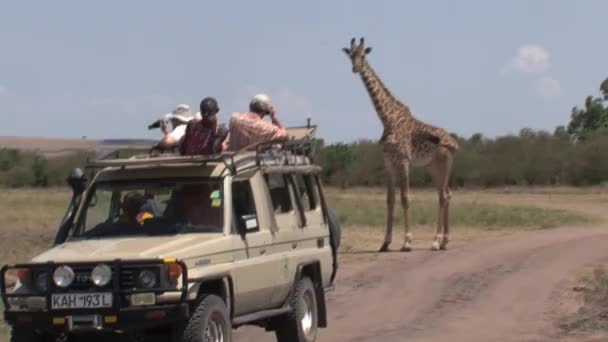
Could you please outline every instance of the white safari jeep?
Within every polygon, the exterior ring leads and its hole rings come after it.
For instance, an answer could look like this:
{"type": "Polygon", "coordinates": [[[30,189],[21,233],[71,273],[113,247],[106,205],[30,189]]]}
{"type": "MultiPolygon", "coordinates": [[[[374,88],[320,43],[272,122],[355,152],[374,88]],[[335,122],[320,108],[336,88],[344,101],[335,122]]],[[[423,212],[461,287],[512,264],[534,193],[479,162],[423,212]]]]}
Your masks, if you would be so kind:
{"type": "Polygon", "coordinates": [[[11,342],[113,340],[145,340],[162,337],[162,341],[231,341],[232,329],[247,324],[254,324],[276,332],[278,341],[315,341],[318,327],[327,327],[324,290],[333,282],[337,268],[336,252],[340,237],[339,225],[327,206],[319,178],[320,167],[314,164],[311,140],[292,141],[258,146],[257,151],[209,156],[141,156],[102,158],[88,164],[90,180],[77,170],[67,179],[73,190],[73,197],[58,233],[53,248],[22,264],[7,265],[2,268],[2,297],[5,307],[4,318],[12,327],[11,342]]]}

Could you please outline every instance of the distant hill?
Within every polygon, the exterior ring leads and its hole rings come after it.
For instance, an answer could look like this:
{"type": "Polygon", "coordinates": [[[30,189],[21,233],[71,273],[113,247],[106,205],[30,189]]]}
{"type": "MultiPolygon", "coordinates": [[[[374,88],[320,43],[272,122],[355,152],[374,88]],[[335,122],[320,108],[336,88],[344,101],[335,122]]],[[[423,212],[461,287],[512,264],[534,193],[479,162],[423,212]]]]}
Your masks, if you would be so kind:
{"type": "Polygon", "coordinates": [[[104,145],[131,145],[131,146],[135,145],[139,146],[141,145],[145,146],[152,145],[158,142],[158,140],[146,139],[106,139],[99,141],[104,145]]]}
{"type": "Polygon", "coordinates": [[[71,139],[57,138],[35,137],[26,137],[0,136],[0,148],[8,148],[28,151],[37,152],[49,158],[63,156],[83,151],[94,151],[104,153],[118,148],[135,147],[150,146],[157,142],[156,140],[144,139],[104,139],[100,140],[88,139],[71,139]]]}

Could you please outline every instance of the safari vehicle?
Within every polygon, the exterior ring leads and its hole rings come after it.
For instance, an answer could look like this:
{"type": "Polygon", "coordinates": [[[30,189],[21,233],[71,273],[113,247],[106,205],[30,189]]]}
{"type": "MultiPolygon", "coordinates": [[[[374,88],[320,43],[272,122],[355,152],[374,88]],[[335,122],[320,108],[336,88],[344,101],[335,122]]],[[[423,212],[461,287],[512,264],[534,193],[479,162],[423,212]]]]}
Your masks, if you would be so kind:
{"type": "Polygon", "coordinates": [[[192,157],[135,155],[127,158],[117,157],[120,153],[90,162],[86,169],[92,177],[77,169],[68,179],[73,191],[73,197],[58,232],[53,248],[35,257],[28,263],[3,266],[1,273],[5,320],[12,326],[11,342],[102,339],[144,340],[164,335],[163,341],[231,341],[232,329],[249,324],[260,326],[275,332],[278,341],[314,341],[319,327],[327,327],[325,291],[333,282],[337,268],[337,250],[340,237],[338,222],[326,203],[319,175],[321,168],[314,163],[313,141],[304,139],[258,146],[257,150],[239,153],[192,157]]]}

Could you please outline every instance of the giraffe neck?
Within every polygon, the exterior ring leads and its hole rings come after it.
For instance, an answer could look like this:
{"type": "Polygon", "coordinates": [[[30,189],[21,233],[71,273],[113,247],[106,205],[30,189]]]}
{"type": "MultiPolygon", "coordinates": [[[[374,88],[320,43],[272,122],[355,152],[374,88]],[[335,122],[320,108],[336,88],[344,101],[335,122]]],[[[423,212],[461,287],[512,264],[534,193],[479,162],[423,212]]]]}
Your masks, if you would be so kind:
{"type": "MultiPolygon", "coordinates": [[[[405,107],[401,102],[394,97],[382,82],[371,66],[366,61],[360,73],[363,82],[370,96],[379,117],[385,127],[389,126],[402,115],[399,111],[393,111],[397,107],[405,107]]],[[[407,109],[404,113],[410,113],[407,109]]]]}

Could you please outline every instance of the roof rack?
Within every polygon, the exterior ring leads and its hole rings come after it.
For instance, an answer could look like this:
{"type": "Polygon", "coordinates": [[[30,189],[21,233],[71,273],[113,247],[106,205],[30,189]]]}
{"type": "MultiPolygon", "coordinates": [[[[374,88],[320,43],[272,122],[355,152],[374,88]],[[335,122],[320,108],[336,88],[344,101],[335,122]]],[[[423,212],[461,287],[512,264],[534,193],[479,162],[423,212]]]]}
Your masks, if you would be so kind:
{"type": "Polygon", "coordinates": [[[146,156],[136,156],[129,158],[120,158],[112,159],[108,158],[119,154],[119,150],[114,154],[109,154],[104,157],[88,163],[86,167],[94,169],[98,168],[113,167],[142,166],[151,166],[167,164],[194,163],[198,163],[203,164],[211,162],[223,162],[232,173],[236,172],[234,161],[234,153],[227,152],[220,154],[204,156],[179,156],[173,155],[152,157],[148,155],[146,156]]]}
{"type": "MultiPolygon", "coordinates": [[[[151,154],[151,148],[130,148],[114,150],[92,161],[88,161],[85,169],[91,170],[109,167],[148,166],[159,166],[165,164],[204,164],[214,162],[222,162],[234,176],[237,172],[235,157],[242,154],[255,152],[252,158],[255,158],[254,166],[261,167],[310,166],[314,161],[314,140],[307,138],[296,140],[276,140],[255,145],[236,152],[225,152],[218,154],[202,156],[183,156],[172,153],[166,153],[155,156],[151,154]]],[[[247,161],[252,162],[251,158],[247,161]]]]}

